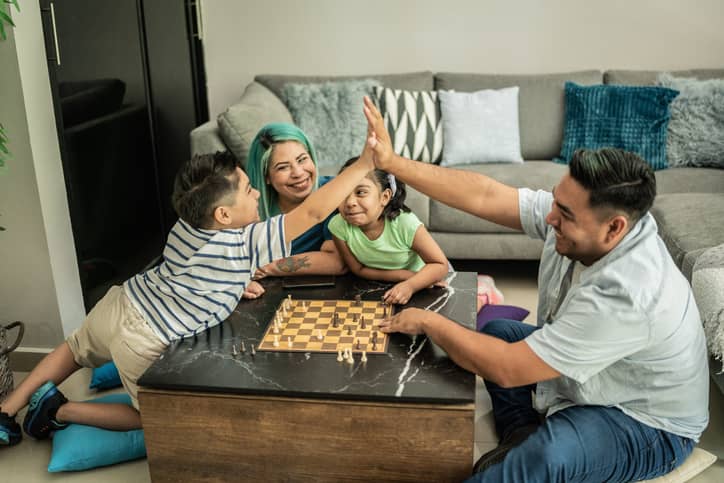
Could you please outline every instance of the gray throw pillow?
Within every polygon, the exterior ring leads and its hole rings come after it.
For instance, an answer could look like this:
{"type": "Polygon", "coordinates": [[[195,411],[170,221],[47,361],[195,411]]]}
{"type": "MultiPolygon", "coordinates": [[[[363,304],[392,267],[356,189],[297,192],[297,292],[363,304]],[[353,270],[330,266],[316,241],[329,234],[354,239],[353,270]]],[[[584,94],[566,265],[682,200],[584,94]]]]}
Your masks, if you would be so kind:
{"type": "Polygon", "coordinates": [[[668,127],[667,140],[667,160],[670,167],[680,166],[709,167],[724,168],[724,79],[699,80],[694,78],[677,78],[667,74],[661,74],[658,78],[659,85],[680,91],[679,95],[670,103],[671,116],[668,127]]]}
{"type": "Polygon", "coordinates": [[[246,88],[239,102],[226,110],[217,117],[220,135],[229,149],[237,158],[243,167],[245,167],[250,145],[259,130],[265,125],[272,122],[280,122],[293,123],[292,117],[289,111],[279,98],[267,88],[256,82],[252,82],[246,88]]]}
{"type": "Polygon", "coordinates": [[[363,97],[372,95],[374,87],[380,85],[378,81],[367,79],[359,80],[305,84],[286,84],[283,89],[284,98],[296,125],[304,131],[316,149],[318,167],[339,166],[348,159],[361,153],[366,138],[367,124],[363,111],[363,97]]]}

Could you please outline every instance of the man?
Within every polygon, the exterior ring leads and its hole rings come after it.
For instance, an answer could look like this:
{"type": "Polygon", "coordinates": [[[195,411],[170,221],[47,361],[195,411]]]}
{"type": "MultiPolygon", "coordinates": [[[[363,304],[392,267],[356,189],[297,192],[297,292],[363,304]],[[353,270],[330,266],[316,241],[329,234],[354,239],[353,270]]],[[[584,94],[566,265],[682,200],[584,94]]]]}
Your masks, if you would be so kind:
{"type": "Polygon", "coordinates": [[[708,372],[704,334],[690,286],[674,264],[658,234],[655,221],[648,211],[656,195],[655,178],[651,168],[637,155],[616,149],[580,150],[572,158],[570,169],[551,192],[512,188],[481,175],[412,161],[395,155],[378,111],[367,101],[366,115],[375,132],[375,164],[418,190],[453,207],[544,240],[539,277],[538,327],[507,320],[491,321],[479,335],[435,313],[408,308],[384,323],[383,331],[427,335],[459,365],[483,377],[491,396],[500,445],[478,461],[472,481],[510,482],[531,481],[632,481],[664,475],[685,460],[708,423],[708,372]]]}

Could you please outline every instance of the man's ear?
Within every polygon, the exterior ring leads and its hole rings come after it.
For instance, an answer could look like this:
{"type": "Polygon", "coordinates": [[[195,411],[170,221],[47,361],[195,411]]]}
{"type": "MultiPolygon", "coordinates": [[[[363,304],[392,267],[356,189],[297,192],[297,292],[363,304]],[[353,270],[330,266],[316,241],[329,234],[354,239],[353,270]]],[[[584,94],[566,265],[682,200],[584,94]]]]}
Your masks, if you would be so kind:
{"type": "Polygon", "coordinates": [[[607,232],[604,240],[608,243],[612,241],[617,240],[623,237],[628,231],[629,219],[625,216],[621,214],[617,214],[610,219],[607,224],[607,232]]]}
{"type": "Polygon", "coordinates": [[[213,212],[213,216],[215,221],[219,224],[223,226],[227,226],[232,223],[232,219],[230,210],[225,206],[221,205],[216,207],[213,212]]]}

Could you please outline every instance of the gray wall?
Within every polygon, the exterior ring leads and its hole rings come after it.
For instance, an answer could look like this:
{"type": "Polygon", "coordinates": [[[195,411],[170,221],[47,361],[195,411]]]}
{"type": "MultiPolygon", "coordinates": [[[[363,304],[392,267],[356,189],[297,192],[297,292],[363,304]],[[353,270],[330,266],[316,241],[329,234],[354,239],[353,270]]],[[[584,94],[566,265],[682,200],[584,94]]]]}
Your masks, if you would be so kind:
{"type": "Polygon", "coordinates": [[[363,1],[327,0],[207,0],[202,3],[205,36],[204,45],[210,114],[212,118],[238,99],[245,85],[259,73],[302,74],[344,74],[391,73],[417,70],[502,73],[560,72],[584,69],[681,69],[693,67],[722,67],[724,3],[720,0],[612,0],[600,1],[560,0],[369,0],[363,1]]]}
{"type": "Polygon", "coordinates": [[[13,152],[5,171],[0,174],[0,223],[7,230],[0,232],[0,324],[22,319],[27,325],[23,345],[24,350],[47,349],[55,346],[82,322],[84,314],[74,250],[52,105],[38,3],[24,2],[21,13],[12,12],[17,28],[9,33],[8,41],[0,41],[0,118],[10,139],[9,149],[13,152]]]}

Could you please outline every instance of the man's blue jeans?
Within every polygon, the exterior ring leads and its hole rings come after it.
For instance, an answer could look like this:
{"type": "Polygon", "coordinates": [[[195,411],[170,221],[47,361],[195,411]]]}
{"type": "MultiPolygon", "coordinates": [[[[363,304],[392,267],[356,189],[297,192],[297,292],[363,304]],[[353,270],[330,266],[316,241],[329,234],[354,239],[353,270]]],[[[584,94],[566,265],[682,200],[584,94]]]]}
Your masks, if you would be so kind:
{"type": "MultiPolygon", "coordinates": [[[[470,478],[469,482],[606,482],[611,481],[626,482],[652,478],[668,473],[683,462],[693,450],[694,442],[690,439],[652,428],[629,417],[617,408],[598,406],[575,406],[557,412],[544,420],[536,431],[523,442],[509,452],[503,461],[470,478]]],[[[535,390],[535,385],[505,389],[489,381],[484,381],[492,400],[496,429],[501,439],[513,429],[540,422],[540,416],[532,407],[531,392],[535,390]]],[[[538,328],[521,322],[508,320],[495,320],[488,323],[480,332],[511,342],[522,340],[538,328]]]]}

